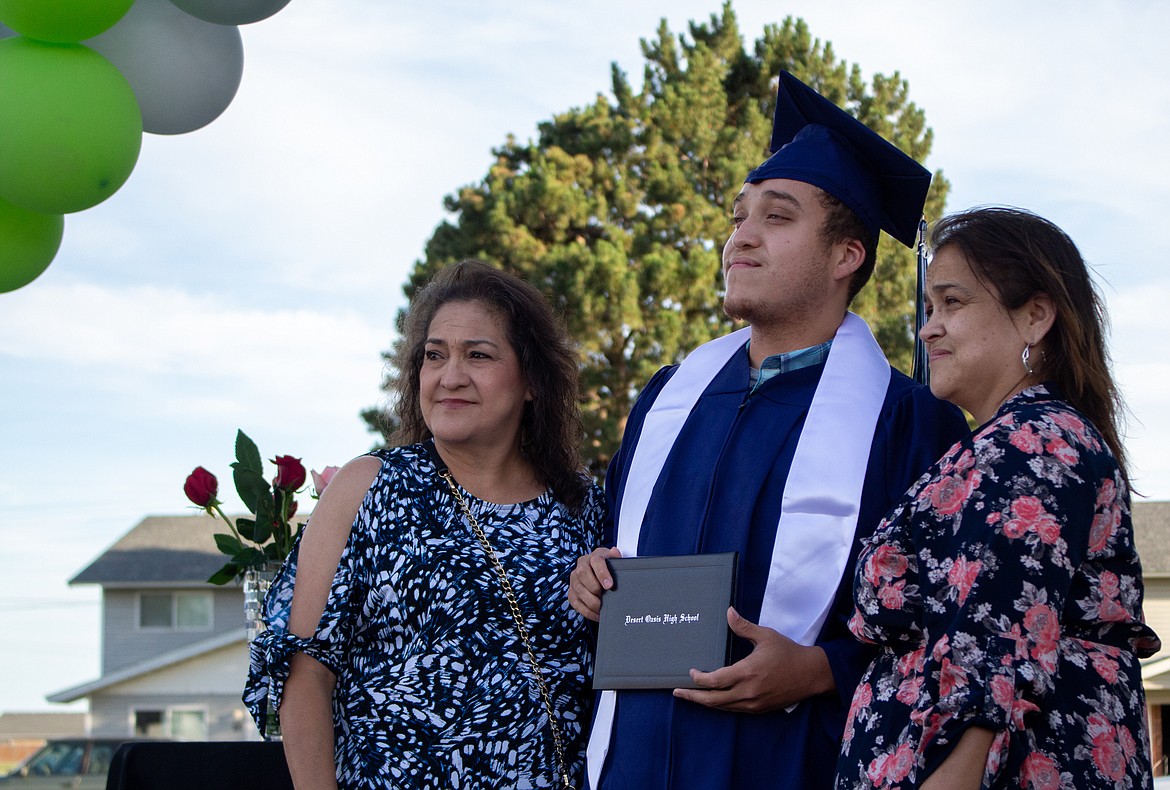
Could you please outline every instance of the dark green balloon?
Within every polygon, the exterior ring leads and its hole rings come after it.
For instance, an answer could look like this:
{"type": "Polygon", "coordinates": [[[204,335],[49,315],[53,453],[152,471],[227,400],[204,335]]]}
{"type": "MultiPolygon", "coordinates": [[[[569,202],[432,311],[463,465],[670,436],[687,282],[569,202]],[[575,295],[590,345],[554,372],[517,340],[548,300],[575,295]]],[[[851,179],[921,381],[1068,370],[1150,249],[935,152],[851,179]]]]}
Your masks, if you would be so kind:
{"type": "Polygon", "coordinates": [[[63,217],[59,215],[48,215],[31,212],[0,199],[0,293],[10,292],[30,283],[46,269],[57,253],[63,236],[63,217]]]}
{"type": "Polygon", "coordinates": [[[108,29],[120,19],[132,5],[133,0],[0,0],[0,22],[26,37],[43,41],[59,43],[75,43],[94,36],[108,29]]]}
{"type": "Polygon", "coordinates": [[[136,164],[142,141],[142,119],[132,89],[120,72],[102,56],[82,45],[45,43],[19,37],[0,40],[0,197],[26,209],[46,214],[63,214],[83,210],[104,201],[126,181],[136,164]]]}

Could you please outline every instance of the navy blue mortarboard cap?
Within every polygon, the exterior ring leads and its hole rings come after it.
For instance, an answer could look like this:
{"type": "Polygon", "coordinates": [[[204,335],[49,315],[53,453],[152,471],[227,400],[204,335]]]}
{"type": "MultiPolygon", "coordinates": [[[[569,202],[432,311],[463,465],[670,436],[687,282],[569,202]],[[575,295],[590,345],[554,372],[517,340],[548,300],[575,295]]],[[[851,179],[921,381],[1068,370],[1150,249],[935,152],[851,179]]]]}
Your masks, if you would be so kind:
{"type": "Polygon", "coordinates": [[[907,246],[913,246],[931,179],[930,171],[845,111],[787,72],[780,73],[770,158],[749,173],[745,181],[751,183],[776,178],[792,179],[817,186],[834,196],[855,212],[863,223],[876,236],[880,228],[907,246]]]}

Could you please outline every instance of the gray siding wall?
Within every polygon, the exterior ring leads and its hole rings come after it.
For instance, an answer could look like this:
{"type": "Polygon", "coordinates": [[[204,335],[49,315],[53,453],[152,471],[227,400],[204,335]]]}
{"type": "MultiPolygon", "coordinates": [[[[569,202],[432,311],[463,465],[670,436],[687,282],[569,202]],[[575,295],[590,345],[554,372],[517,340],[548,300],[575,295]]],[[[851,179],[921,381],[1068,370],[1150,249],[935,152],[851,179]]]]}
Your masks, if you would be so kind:
{"type": "MultiPolygon", "coordinates": [[[[212,588],[212,627],[207,630],[174,630],[142,629],[138,628],[138,590],[104,589],[103,596],[102,660],[101,669],[103,675],[206,639],[221,633],[236,630],[244,626],[243,603],[243,592],[232,584],[224,588],[212,588]]],[[[208,587],[170,590],[152,589],[145,592],[208,592],[208,587]]]]}
{"type": "Polygon", "coordinates": [[[164,710],[168,707],[200,707],[207,710],[209,730],[208,739],[215,741],[261,740],[251,718],[237,696],[155,695],[104,695],[99,693],[90,697],[90,706],[93,737],[133,737],[133,710],[138,709],[164,710]]]}

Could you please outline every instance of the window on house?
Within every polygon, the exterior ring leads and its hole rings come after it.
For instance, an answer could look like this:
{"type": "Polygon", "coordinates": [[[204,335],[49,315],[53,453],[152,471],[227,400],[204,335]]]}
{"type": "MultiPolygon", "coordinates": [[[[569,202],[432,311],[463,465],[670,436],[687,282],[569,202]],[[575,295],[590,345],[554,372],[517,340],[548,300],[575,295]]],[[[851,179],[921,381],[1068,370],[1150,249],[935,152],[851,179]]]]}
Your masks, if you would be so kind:
{"type": "Polygon", "coordinates": [[[204,710],[180,710],[176,709],[170,712],[170,723],[171,737],[180,740],[206,740],[208,736],[207,716],[204,710]]]}
{"type": "Polygon", "coordinates": [[[208,739],[208,711],[204,708],[198,708],[175,706],[169,706],[162,709],[140,709],[133,712],[134,737],[200,741],[208,739]]]}
{"type": "Polygon", "coordinates": [[[212,625],[212,593],[173,592],[164,593],[142,593],[139,597],[139,628],[203,630],[210,629],[212,625]]]}
{"type": "Polygon", "coordinates": [[[162,738],[166,736],[164,723],[165,719],[165,711],[159,710],[139,710],[134,712],[134,736],[145,738],[162,738]]]}

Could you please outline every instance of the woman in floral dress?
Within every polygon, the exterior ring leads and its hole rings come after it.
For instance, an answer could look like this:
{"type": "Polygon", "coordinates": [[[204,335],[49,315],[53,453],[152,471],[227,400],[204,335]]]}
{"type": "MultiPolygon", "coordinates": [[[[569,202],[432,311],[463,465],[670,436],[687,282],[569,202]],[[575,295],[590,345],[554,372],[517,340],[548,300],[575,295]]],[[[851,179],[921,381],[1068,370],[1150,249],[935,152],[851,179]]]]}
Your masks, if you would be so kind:
{"type": "Polygon", "coordinates": [[[1104,343],[1102,305],[1075,244],[1053,224],[1021,210],[990,208],[944,217],[933,230],[934,259],[927,273],[928,322],[920,333],[929,350],[932,392],[968,410],[980,427],[953,448],[916,483],[864,547],[856,572],[854,634],[881,647],[853,698],[838,768],[837,788],[1149,788],[1152,779],[1144,697],[1138,660],[1159,649],[1158,637],[1142,621],[1142,576],[1134,545],[1125,459],[1118,432],[1119,395],[1109,373],[1104,343]]]}

